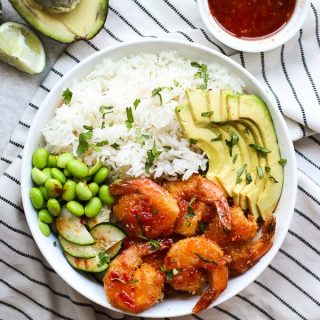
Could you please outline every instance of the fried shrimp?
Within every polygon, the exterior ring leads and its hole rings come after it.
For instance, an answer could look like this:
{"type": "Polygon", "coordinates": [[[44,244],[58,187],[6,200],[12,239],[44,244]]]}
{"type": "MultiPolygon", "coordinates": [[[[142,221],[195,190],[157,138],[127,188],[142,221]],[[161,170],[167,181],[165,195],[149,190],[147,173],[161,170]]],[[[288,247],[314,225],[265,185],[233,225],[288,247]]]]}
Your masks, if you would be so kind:
{"type": "Polygon", "coordinates": [[[197,236],[181,240],[175,243],[168,252],[165,261],[164,267],[167,274],[167,281],[175,290],[186,291],[194,294],[200,291],[204,286],[208,279],[210,284],[208,289],[203,291],[197,303],[193,309],[194,314],[200,312],[207,308],[224,290],[227,286],[228,276],[228,270],[227,265],[229,259],[215,242],[203,236],[197,236]]]}
{"type": "Polygon", "coordinates": [[[146,178],[141,178],[121,182],[112,185],[110,189],[112,194],[121,196],[118,203],[113,206],[113,212],[118,220],[122,223],[125,229],[132,235],[141,235],[151,239],[154,239],[170,235],[174,230],[175,223],[179,214],[179,209],[176,201],[169,192],[151,180],[146,178]]]}
{"type": "Polygon", "coordinates": [[[258,226],[253,216],[252,215],[246,216],[242,209],[238,206],[233,206],[230,208],[231,216],[231,229],[232,230],[228,231],[222,228],[221,223],[217,217],[213,217],[207,226],[204,233],[209,238],[213,240],[217,243],[223,248],[230,245],[232,243],[237,243],[251,240],[256,237],[258,228],[258,226]]]}
{"type": "Polygon", "coordinates": [[[231,220],[230,209],[225,195],[222,189],[218,185],[211,181],[198,175],[194,175],[185,181],[166,182],[163,187],[177,200],[180,211],[179,217],[175,231],[175,232],[186,236],[195,235],[202,217],[209,211],[211,211],[212,205],[214,205],[217,211],[219,219],[223,227],[228,230],[231,228],[231,220]]]}
{"type": "Polygon", "coordinates": [[[153,263],[147,263],[143,261],[143,257],[153,253],[157,250],[163,250],[168,248],[172,244],[168,241],[157,241],[158,245],[156,249],[149,243],[139,243],[131,246],[125,250],[111,262],[109,268],[104,277],[104,286],[106,295],[113,306],[132,313],[139,313],[155,304],[163,299],[163,291],[165,280],[164,273],[153,263]]]}
{"type": "Polygon", "coordinates": [[[276,220],[274,216],[270,216],[266,218],[266,219],[264,224],[262,228],[261,236],[259,239],[231,245],[225,248],[225,253],[230,255],[232,260],[229,266],[230,275],[233,277],[241,274],[245,272],[258,262],[258,260],[266,254],[270,249],[272,247],[274,234],[275,234],[276,220]]]}

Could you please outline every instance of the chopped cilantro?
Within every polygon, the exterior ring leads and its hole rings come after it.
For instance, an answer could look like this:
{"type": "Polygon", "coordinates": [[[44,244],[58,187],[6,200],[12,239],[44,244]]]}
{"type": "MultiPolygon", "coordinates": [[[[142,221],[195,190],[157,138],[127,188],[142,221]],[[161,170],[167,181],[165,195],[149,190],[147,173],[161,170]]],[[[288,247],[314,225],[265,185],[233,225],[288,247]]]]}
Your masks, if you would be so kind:
{"type": "Polygon", "coordinates": [[[198,140],[196,139],[190,138],[190,143],[191,145],[199,143],[198,142],[198,140]]]}
{"type": "Polygon", "coordinates": [[[152,149],[147,151],[147,154],[148,160],[145,165],[145,170],[148,174],[149,173],[149,169],[151,168],[153,164],[155,159],[158,158],[161,153],[162,152],[157,150],[155,139],[153,145],[152,149]]]}
{"type": "Polygon", "coordinates": [[[199,225],[198,223],[199,227],[199,231],[202,233],[204,233],[206,226],[204,222],[203,221],[199,221],[199,225]]]}
{"type": "Polygon", "coordinates": [[[109,144],[108,140],[103,140],[105,141],[98,142],[94,145],[97,147],[101,147],[109,144]]]}
{"type": "Polygon", "coordinates": [[[231,158],[232,155],[232,150],[233,146],[237,144],[239,140],[239,136],[234,132],[232,132],[230,140],[225,140],[226,143],[229,148],[229,154],[231,158]]]}
{"type": "Polygon", "coordinates": [[[160,92],[165,89],[172,90],[172,88],[168,87],[158,87],[152,90],[152,97],[157,96],[158,96],[160,101],[160,105],[164,104],[163,103],[162,94],[161,96],[160,92]]]}
{"type": "Polygon", "coordinates": [[[172,149],[172,147],[168,146],[163,146],[163,150],[164,149],[168,151],[172,149]]]}
{"type": "Polygon", "coordinates": [[[84,153],[88,150],[89,146],[90,146],[88,142],[92,137],[93,136],[92,127],[86,126],[83,127],[89,131],[80,134],[79,137],[79,144],[77,150],[77,154],[80,155],[84,153]]]}
{"type": "Polygon", "coordinates": [[[186,226],[189,227],[190,227],[191,224],[189,220],[186,221],[186,226]]]}
{"type": "Polygon", "coordinates": [[[207,259],[200,255],[201,254],[195,253],[196,256],[202,261],[207,263],[211,263],[218,264],[217,261],[207,259]]]}
{"type": "Polygon", "coordinates": [[[131,279],[130,281],[129,279],[129,284],[139,283],[139,279],[131,279]]]}
{"type": "Polygon", "coordinates": [[[152,251],[157,250],[160,248],[160,242],[156,240],[149,240],[149,241],[148,243],[151,248],[152,251]]]}
{"type": "Polygon", "coordinates": [[[132,128],[132,125],[134,121],[132,110],[132,108],[130,107],[128,108],[126,108],[127,119],[125,123],[128,129],[132,128]]]}
{"type": "Polygon", "coordinates": [[[259,178],[263,178],[264,176],[263,170],[261,166],[257,166],[256,169],[257,167],[257,173],[259,177],[259,178]]]}
{"type": "Polygon", "coordinates": [[[200,65],[199,63],[195,62],[191,62],[191,66],[196,68],[199,70],[194,74],[194,78],[196,79],[199,78],[203,79],[203,85],[202,83],[199,87],[199,89],[203,89],[203,90],[207,89],[208,79],[209,81],[209,75],[207,71],[207,65],[203,64],[200,65]]]}
{"type": "Polygon", "coordinates": [[[234,165],[237,160],[238,156],[238,154],[235,154],[232,160],[232,161],[234,165]]]}
{"type": "Polygon", "coordinates": [[[209,116],[213,115],[213,111],[209,111],[211,112],[205,112],[201,113],[201,116],[204,117],[211,117],[209,116]]]}
{"type": "Polygon", "coordinates": [[[63,98],[64,104],[69,105],[71,102],[73,94],[69,89],[68,87],[66,90],[64,90],[62,94],[63,98]]]}
{"type": "Polygon", "coordinates": [[[120,149],[120,145],[116,143],[114,143],[110,145],[111,147],[117,150],[119,150],[120,149]]]}
{"type": "Polygon", "coordinates": [[[287,159],[281,159],[277,162],[282,166],[285,166],[286,162],[287,164],[287,159]]]}
{"type": "Polygon", "coordinates": [[[99,262],[97,266],[100,267],[104,265],[109,263],[110,261],[110,257],[109,255],[102,252],[99,252],[98,255],[100,261],[99,262]]]}
{"type": "Polygon", "coordinates": [[[256,150],[260,156],[265,156],[266,154],[271,152],[272,151],[268,149],[263,147],[263,146],[256,144],[252,143],[250,144],[249,145],[249,146],[255,149],[256,149],[256,150]]]}
{"type": "Polygon", "coordinates": [[[248,128],[246,126],[243,130],[243,131],[245,134],[249,134],[250,132],[248,128]]]}
{"type": "Polygon", "coordinates": [[[269,175],[269,177],[274,183],[278,183],[280,182],[276,180],[273,176],[269,175]]]}
{"type": "Polygon", "coordinates": [[[242,183],[240,182],[242,181],[241,177],[244,171],[247,166],[247,164],[245,164],[237,171],[237,175],[236,184],[242,183]]]}
{"type": "Polygon", "coordinates": [[[188,204],[188,209],[187,207],[188,213],[184,216],[187,218],[192,218],[196,215],[195,214],[192,207],[189,205],[188,204]]]}
{"type": "Polygon", "coordinates": [[[133,104],[133,105],[136,110],[141,101],[140,99],[135,99],[134,103],[133,104]]]}
{"type": "Polygon", "coordinates": [[[250,173],[248,171],[246,174],[246,184],[250,184],[252,181],[252,177],[250,173]]]}
{"type": "Polygon", "coordinates": [[[178,270],[174,268],[175,269],[170,270],[166,270],[165,272],[168,280],[172,280],[174,276],[175,275],[179,273],[179,272],[178,270]]]}
{"type": "Polygon", "coordinates": [[[222,134],[218,134],[220,135],[215,138],[211,139],[211,142],[220,141],[222,140],[222,134]]]}
{"type": "Polygon", "coordinates": [[[270,173],[271,172],[271,168],[266,166],[265,169],[266,173],[270,173]]]}

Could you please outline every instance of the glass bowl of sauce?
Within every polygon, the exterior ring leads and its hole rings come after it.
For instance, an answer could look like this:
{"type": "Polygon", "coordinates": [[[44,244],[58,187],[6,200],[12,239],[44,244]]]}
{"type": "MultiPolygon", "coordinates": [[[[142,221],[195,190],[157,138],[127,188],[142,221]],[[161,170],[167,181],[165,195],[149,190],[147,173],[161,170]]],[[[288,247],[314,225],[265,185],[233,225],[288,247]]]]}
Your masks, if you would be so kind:
{"type": "Polygon", "coordinates": [[[280,46],[296,34],[301,27],[307,15],[308,10],[310,6],[310,0],[198,0],[198,5],[202,19],[209,30],[218,40],[230,47],[239,50],[247,52],[258,52],[270,50],[280,46]]]}

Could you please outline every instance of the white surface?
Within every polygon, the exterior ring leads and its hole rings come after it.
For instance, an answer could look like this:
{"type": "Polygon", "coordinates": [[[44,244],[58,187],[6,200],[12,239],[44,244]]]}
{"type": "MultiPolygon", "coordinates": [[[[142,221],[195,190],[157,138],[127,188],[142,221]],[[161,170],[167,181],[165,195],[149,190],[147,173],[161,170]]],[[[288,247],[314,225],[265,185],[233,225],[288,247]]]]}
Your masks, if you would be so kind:
{"type": "MultiPolygon", "coordinates": [[[[51,67],[65,47],[65,45],[56,42],[37,33],[43,43],[47,56],[47,64],[45,69],[40,75],[29,75],[14,68],[0,61],[0,131],[1,135],[0,144],[0,155],[2,155],[5,148],[27,105],[31,100],[35,92],[51,67]]],[[[25,23],[13,9],[8,0],[2,0],[2,5],[3,11],[2,20],[3,22],[14,21],[25,23]]]]}
{"type": "MultiPolygon", "coordinates": [[[[170,48],[178,50],[186,56],[195,59],[202,59],[208,62],[216,62],[226,67],[241,78],[247,85],[248,92],[257,94],[266,102],[270,109],[278,136],[282,157],[288,159],[288,163],[285,168],[285,180],[282,195],[276,211],[277,221],[277,228],[273,247],[256,265],[243,275],[229,281],[228,287],[215,303],[216,305],[230,298],[242,290],[256,278],[266,268],[277,252],[285,237],[292,217],[296,194],[297,179],[296,174],[296,164],[291,140],[288,131],[277,107],[273,105],[268,95],[257,81],[251,75],[230,59],[214,51],[199,45],[186,43],[182,41],[172,40],[166,40],[160,41],[153,40],[140,42],[137,44],[126,44],[103,50],[89,57],[83,61],[62,79],[54,88],[45,100],[35,118],[26,143],[23,160],[21,182],[23,204],[29,226],[35,240],[43,255],[60,276],[71,286],[83,295],[95,302],[110,309],[116,310],[107,303],[102,286],[71,268],[60,252],[59,256],[52,244],[55,239],[53,235],[48,238],[44,237],[38,229],[36,213],[32,206],[28,196],[32,183],[30,177],[32,151],[41,144],[41,135],[39,130],[44,122],[52,116],[54,110],[61,102],[61,89],[67,86],[75,79],[79,79],[92,70],[93,66],[105,56],[115,59],[142,51],[153,52],[170,48]]],[[[176,297],[167,300],[142,313],[141,316],[150,317],[170,317],[189,314],[195,304],[197,297],[184,298],[176,297]]]]}
{"type": "Polygon", "coordinates": [[[198,0],[198,6],[202,20],[213,36],[226,45],[237,50],[245,52],[257,52],[268,51],[277,48],[291,39],[298,31],[302,26],[307,16],[308,11],[310,7],[310,0],[297,0],[295,9],[292,16],[287,24],[279,31],[271,35],[272,36],[257,39],[247,40],[236,37],[225,31],[214,19],[209,9],[208,0],[198,0]]]}

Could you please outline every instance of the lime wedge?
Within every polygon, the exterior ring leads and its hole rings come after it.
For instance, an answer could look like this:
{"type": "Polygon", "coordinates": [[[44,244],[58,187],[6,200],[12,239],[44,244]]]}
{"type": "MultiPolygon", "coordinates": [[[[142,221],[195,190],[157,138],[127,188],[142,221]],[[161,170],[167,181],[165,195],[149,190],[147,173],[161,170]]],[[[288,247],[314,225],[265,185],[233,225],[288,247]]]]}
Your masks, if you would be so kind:
{"type": "Polygon", "coordinates": [[[25,25],[13,22],[8,22],[0,25],[0,60],[13,66],[22,71],[32,74],[38,74],[45,68],[45,54],[43,46],[39,38],[27,27],[25,25]]]}

